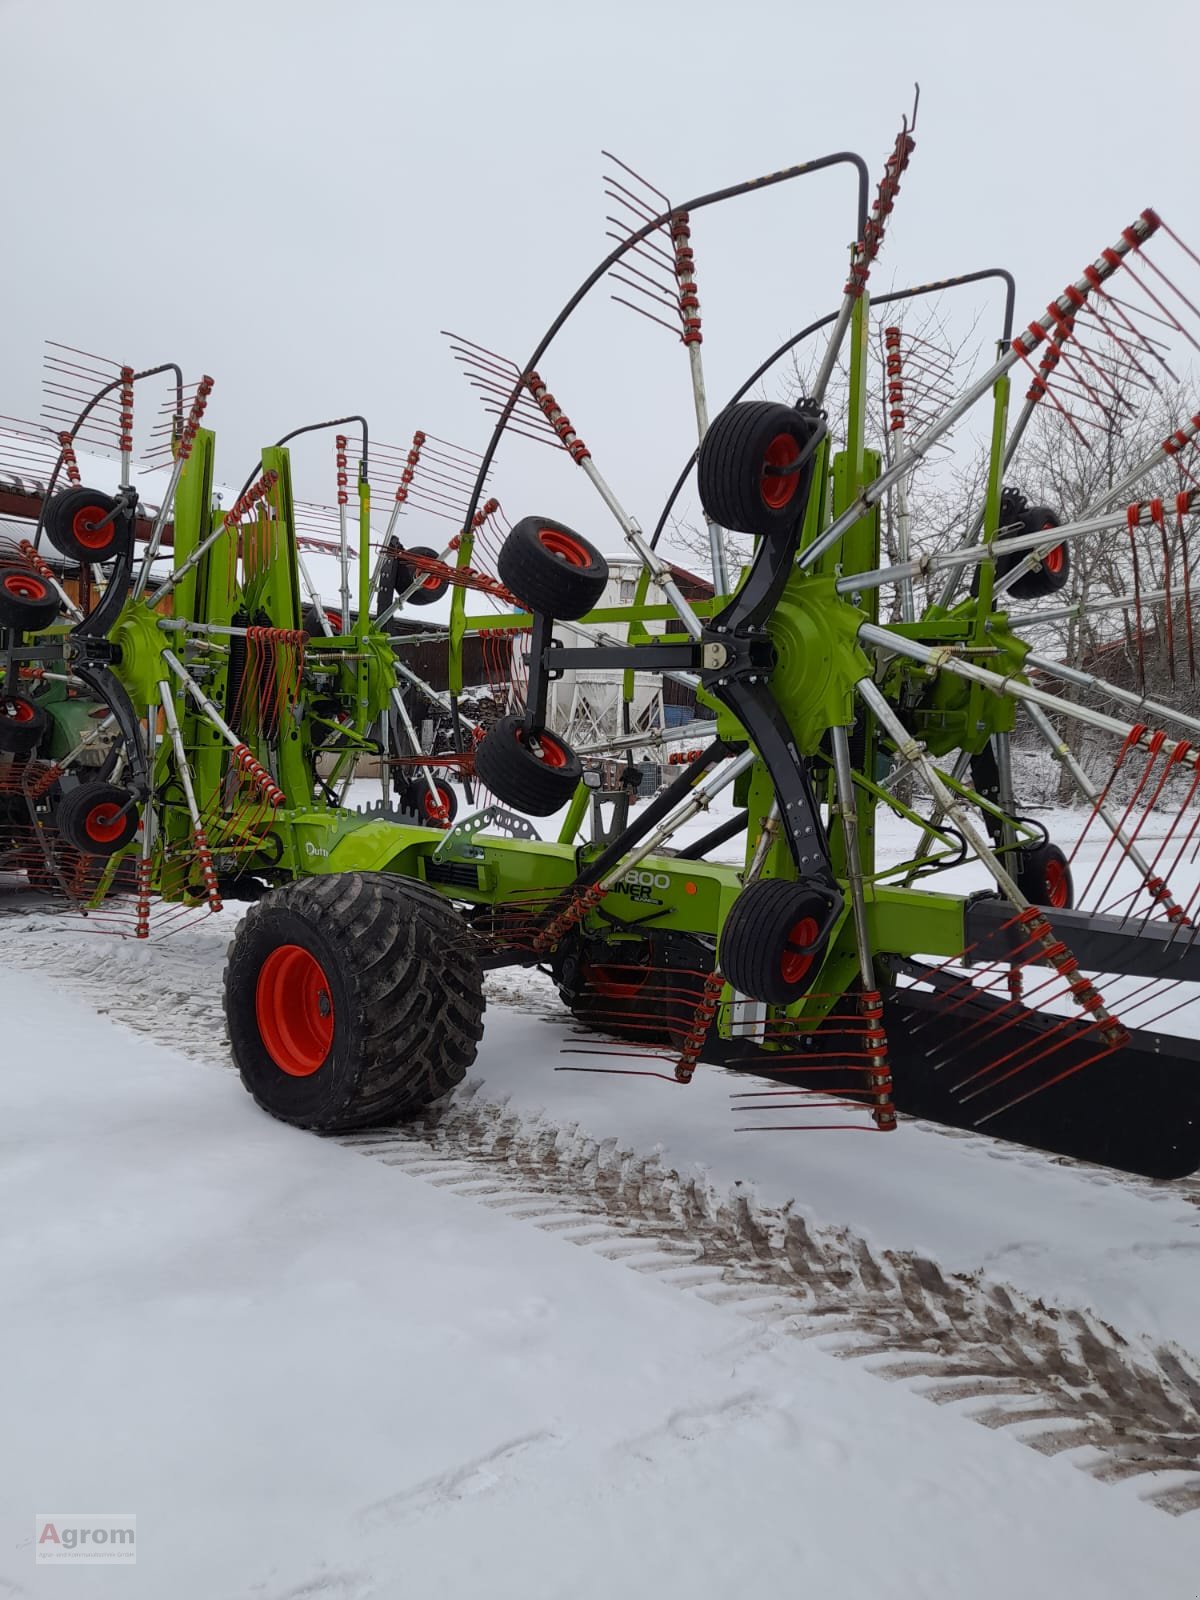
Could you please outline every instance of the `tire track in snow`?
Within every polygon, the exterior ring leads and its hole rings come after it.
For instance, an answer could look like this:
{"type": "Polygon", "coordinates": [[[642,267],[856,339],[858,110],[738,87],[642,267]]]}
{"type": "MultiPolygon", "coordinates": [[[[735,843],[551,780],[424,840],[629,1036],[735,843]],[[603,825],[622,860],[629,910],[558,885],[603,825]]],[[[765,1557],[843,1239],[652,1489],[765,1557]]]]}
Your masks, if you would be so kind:
{"type": "MultiPolygon", "coordinates": [[[[1051,1306],[977,1274],[944,1273],[934,1260],[913,1251],[880,1251],[846,1228],[812,1225],[791,1208],[760,1205],[738,1186],[724,1192],[608,1140],[598,1141],[576,1129],[525,1117],[479,1095],[477,1079],[411,1124],[334,1138],[344,1147],[561,1236],[568,1241],[763,1323],[773,1336],[817,1337],[839,1358],[865,1360],[878,1375],[918,1387],[936,1403],[960,1403],[984,1426],[1011,1429],[1042,1453],[1078,1452],[1077,1465],[1104,1482],[1146,1477],[1143,1497],[1175,1515],[1200,1508],[1200,1363],[1173,1345],[1137,1345],[1093,1315],[1051,1306]]],[[[0,955],[12,965],[48,972],[103,1014],[193,1058],[230,1068],[222,1011],[223,939],[190,930],[161,945],[95,938],[36,916],[8,920],[0,933],[0,955]]]]}
{"type": "Polygon", "coordinates": [[[917,1386],[937,1403],[964,1403],[974,1419],[991,1428],[1011,1428],[1041,1453],[1081,1452],[1077,1465],[1104,1482],[1149,1475],[1143,1498],[1176,1515],[1200,1508],[1200,1365],[1174,1346],[1140,1347],[1089,1313],[1056,1308],[974,1274],[948,1273],[917,1252],[874,1250],[850,1230],[813,1226],[789,1207],[763,1207],[738,1189],[723,1193],[609,1140],[597,1141],[575,1129],[527,1119],[474,1093],[470,1084],[452,1100],[407,1127],[337,1137],[341,1145],[480,1203],[497,1207],[575,1243],[765,1323],[777,1334],[821,1339],[840,1358],[869,1360],[873,1372],[917,1386]]]}

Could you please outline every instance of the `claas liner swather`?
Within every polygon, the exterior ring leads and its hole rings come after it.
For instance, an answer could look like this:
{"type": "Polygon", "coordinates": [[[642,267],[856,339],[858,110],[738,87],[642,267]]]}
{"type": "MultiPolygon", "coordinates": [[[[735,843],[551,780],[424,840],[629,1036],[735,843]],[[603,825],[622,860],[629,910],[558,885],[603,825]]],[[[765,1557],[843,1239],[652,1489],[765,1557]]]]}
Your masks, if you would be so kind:
{"type": "MultiPolygon", "coordinates": [[[[367,447],[360,447],[357,615],[343,582],[344,635],[305,632],[288,449],[274,446],[231,513],[212,515],[213,435],[181,422],[172,577],[127,593],[102,628],[56,623],[13,652],[50,678],[53,656],[118,722],[130,838],[103,861],[110,891],[132,864],[138,925],[151,923],[150,896],[180,910],[215,902],[224,883],[251,883],[256,898],[234,936],[225,980],[229,1038],[246,1086],[272,1114],[319,1131],[368,1127],[422,1108],[464,1077],[482,1032],[484,970],[540,964],[619,1071],[686,1085],[703,1059],[753,1073],[735,1095],[739,1127],[894,1129],[900,1109],[1160,1177],[1200,1166],[1199,1044],[1162,1026],[1200,991],[1194,854],[1200,820],[1196,720],[1167,703],[1031,649],[1024,634],[1057,613],[1037,605],[1065,589],[1078,540],[1105,539],[1129,555],[1133,590],[1113,603],[1138,621],[1166,595],[1172,661],[1194,662],[1187,539],[1196,506],[1194,415],[1070,522],[1020,489],[1022,437],[1039,407],[1103,411],[1134,370],[1147,390],[1192,330],[1193,289],[1175,281],[1200,263],[1155,211],[1141,213],[1018,334],[1009,274],[979,271],[870,299],[867,282],[915,144],[905,125],[872,202],[862,160],[842,153],[673,206],[622,164],[617,242],[522,365],[462,338],[454,343],[497,422],[447,550],[410,553],[400,583],[371,574],[367,447]],[[658,546],[671,504],[647,536],[542,377],[555,335],[581,300],[611,274],[631,293],[646,287],[687,355],[699,441],[693,467],[712,561],[713,599],[688,600],[658,546]],[[838,307],[776,352],[709,421],[693,223],[709,207],[837,165],[853,169],[858,195],[850,269],[838,307]],[[460,765],[495,801],[450,827],[345,809],[345,775],[402,682],[387,628],[397,591],[429,580],[451,585],[450,683],[459,692],[464,639],[521,628],[528,691],[475,742],[455,720],[460,765]],[[589,668],[668,676],[692,685],[712,736],[656,797],[583,843],[593,778],[547,712],[555,677],[589,668]],[[509,433],[541,436],[589,479],[643,572],[632,605],[601,607],[609,565],[590,539],[548,515],[524,517],[506,534],[492,575],[472,565],[495,449],[509,433]],[[1004,314],[992,366],[947,398],[941,373],[921,392],[922,355],[896,318],[911,301],[980,281],[1003,286],[1004,314]],[[925,551],[913,474],[974,406],[991,407],[980,503],[963,505],[955,545],[925,551]],[[1079,797],[1079,836],[1068,849],[1020,809],[1014,777],[1013,732],[1042,741],[1079,797]],[[807,392],[792,405],[741,397],[776,360],[822,335],[807,392]],[[866,443],[874,331],[885,363],[888,460],[866,443]],[[1060,726],[1090,729],[1111,752],[1110,771],[1098,781],[1060,726]],[[915,846],[898,862],[877,849],[883,813],[907,822],[915,846]],[[345,733],[334,781],[318,774],[321,719],[345,733]],[[480,591],[519,601],[524,615],[467,616],[465,598],[480,591]],[[705,836],[680,844],[678,830],[723,794],[733,803],[705,836]],[[900,523],[899,559],[881,561],[881,509],[890,495],[900,523]],[[967,893],[931,880],[971,861],[991,885],[967,893]],[[1013,371],[1028,372],[1024,406],[1010,419],[1013,371]],[[710,857],[744,834],[741,867],[710,857]],[[534,820],[561,813],[555,840],[537,839],[534,820]],[[753,542],[740,574],[730,534],[753,542]],[[882,591],[896,595],[893,621],[880,616],[882,591]]],[[[10,786],[45,832],[78,791],[49,752],[10,786]]]]}

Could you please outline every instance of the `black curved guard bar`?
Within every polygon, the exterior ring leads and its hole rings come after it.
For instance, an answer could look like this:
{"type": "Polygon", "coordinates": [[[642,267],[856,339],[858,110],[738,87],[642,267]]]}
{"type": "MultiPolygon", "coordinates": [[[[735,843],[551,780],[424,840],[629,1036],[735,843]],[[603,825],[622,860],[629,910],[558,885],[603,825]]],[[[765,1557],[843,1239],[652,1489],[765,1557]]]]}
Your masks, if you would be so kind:
{"type": "MultiPolygon", "coordinates": [[[[276,441],[273,448],[281,448],[293,439],[302,435],[351,423],[357,423],[361,432],[360,479],[366,479],[368,475],[369,438],[367,421],[362,415],[353,414],[295,428],[276,441]]],[[[250,487],[261,470],[261,462],[253,467],[234,501],[240,500],[250,487]]]]}
{"type": "MultiPolygon", "coordinates": [[[[1010,344],[1015,313],[1015,279],[1005,268],[990,268],[871,297],[871,306],[889,304],[997,277],[1005,284],[1005,306],[1001,350],[1006,350],[1010,344]]],[[[779,361],[807,338],[836,321],[839,312],[833,312],[809,324],[784,342],[757,367],[727,402],[727,406],[738,402],[779,361]]],[[[649,541],[651,548],[656,548],[669,516],[697,460],[698,446],[690,455],[669,494],[649,541]]]]}
{"type": "MultiPolygon", "coordinates": [[[[167,371],[173,372],[175,376],[177,426],[182,426],[183,401],[183,386],[182,371],[178,363],[168,362],[134,373],[129,382],[134,384],[167,371]]],[[[116,389],[126,380],[119,376],[98,390],[85,405],[68,432],[69,439],[73,442],[86,419],[99,402],[116,389]]],[[[61,449],[49,478],[38,517],[33,540],[34,549],[39,549],[43,530],[46,509],[53,494],[64,459],[64,453],[61,449]]]]}
{"type": "Polygon", "coordinates": [[[127,693],[117,678],[104,666],[93,663],[73,661],[71,669],[73,674],[105,705],[116,721],[128,755],[129,769],[128,785],[138,800],[144,800],[150,792],[149,771],[139,718],[127,693]]]}
{"type": "Polygon", "coordinates": [[[502,436],[523,388],[525,375],[535,369],[566,321],[591,290],[625,255],[680,212],[692,212],[837,165],[851,164],[858,173],[857,215],[855,238],[861,240],[865,233],[868,213],[869,175],[865,161],[853,152],[838,152],[712,192],[671,207],[654,217],[610,252],[576,290],[553,321],[524,365],[497,419],[482,459],[463,520],[463,529],[469,528],[483,493],[485,483],[502,436]]]}

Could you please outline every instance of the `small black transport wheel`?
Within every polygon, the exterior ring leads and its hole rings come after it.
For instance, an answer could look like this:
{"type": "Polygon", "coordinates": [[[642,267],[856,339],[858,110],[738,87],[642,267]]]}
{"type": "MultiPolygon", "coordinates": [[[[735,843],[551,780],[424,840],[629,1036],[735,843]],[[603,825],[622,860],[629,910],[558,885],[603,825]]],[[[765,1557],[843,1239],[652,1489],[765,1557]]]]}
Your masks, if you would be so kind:
{"type": "Polygon", "coordinates": [[[49,542],[66,558],[83,563],[98,563],[110,559],[119,552],[123,542],[123,528],[116,518],[106,521],[116,504],[113,496],[81,486],[73,486],[54,496],[46,507],[44,525],[49,542]]]}
{"type": "Polygon", "coordinates": [[[467,1075],[483,1030],[482,977],[467,927],[453,907],[430,889],[389,873],[343,873],[300,879],[264,894],[247,912],[230,944],[225,975],[225,1011],[232,1053],[246,1088],[265,1111],[291,1124],[324,1132],[368,1127],[416,1113],[448,1093],[467,1075]]]}
{"type": "MultiPolygon", "coordinates": [[[[402,594],[420,574],[417,569],[405,560],[405,555],[435,560],[440,560],[439,553],[431,548],[417,546],[403,552],[394,559],[392,565],[391,584],[394,594],[402,594]]],[[[419,585],[404,603],[422,606],[432,604],[441,599],[449,590],[449,580],[430,573],[424,575],[419,585]]]]}
{"type": "Polygon", "coordinates": [[[578,620],[599,603],[609,579],[609,568],[605,557],[582,536],[562,524],[543,517],[525,517],[512,528],[499,553],[497,571],[505,586],[532,612],[539,612],[565,620],[578,620]]]}
{"type": "Polygon", "coordinates": [[[132,842],[138,830],[139,814],[134,797],[126,790],[106,782],[88,781],[67,792],[60,801],[54,813],[54,825],[59,836],[66,844],[86,855],[107,857],[115,854],[132,842]]]}
{"type": "Polygon", "coordinates": [[[1041,844],[1020,849],[1016,857],[1016,869],[1013,873],[1018,886],[1027,899],[1034,904],[1061,910],[1074,908],[1073,880],[1067,856],[1057,845],[1047,841],[1041,844]]]}
{"type": "Polygon", "coordinates": [[[60,601],[57,594],[46,580],[30,569],[21,567],[0,569],[0,628],[8,628],[27,633],[36,633],[54,623],[60,612],[60,601]]]}
{"type": "Polygon", "coordinates": [[[698,454],[698,485],[701,502],[711,521],[731,531],[765,537],[792,532],[806,505],[805,486],[812,481],[812,460],[800,463],[819,423],[815,417],[777,402],[737,402],[718,414],[705,436],[698,454]]]}
{"type": "Polygon", "coordinates": [[[831,905],[827,894],[803,882],[779,880],[758,880],[743,890],[733,904],[722,929],[719,946],[719,968],[733,989],[760,1002],[785,1007],[801,998],[812,987],[822,967],[831,905]]]}
{"type": "MultiPolygon", "coordinates": [[[[1023,573],[1004,594],[1020,600],[1034,600],[1058,593],[1068,584],[1070,576],[1070,548],[1065,542],[1052,548],[1042,557],[1040,566],[1023,573]]],[[[1017,520],[1017,526],[1005,529],[1004,533],[1010,536],[1055,529],[1062,521],[1050,507],[1036,506],[1024,509],[1017,520]]],[[[1025,557],[1019,551],[999,557],[996,568],[997,578],[1003,577],[1025,557]]]]}
{"type": "Polygon", "coordinates": [[[507,805],[530,815],[547,816],[567,805],[583,775],[582,761],[559,737],[540,727],[526,731],[523,716],[515,713],[496,722],[475,749],[475,764],[478,780],[507,805]]]}
{"type": "Polygon", "coordinates": [[[433,781],[437,796],[432,793],[423,773],[418,769],[402,781],[399,790],[400,804],[407,810],[416,814],[422,822],[430,826],[448,828],[457,816],[458,798],[453,788],[444,780],[435,775],[433,781]]]}
{"type": "Polygon", "coordinates": [[[6,695],[0,692],[0,754],[27,755],[36,749],[48,727],[48,719],[44,710],[33,701],[23,695],[6,695]]]}

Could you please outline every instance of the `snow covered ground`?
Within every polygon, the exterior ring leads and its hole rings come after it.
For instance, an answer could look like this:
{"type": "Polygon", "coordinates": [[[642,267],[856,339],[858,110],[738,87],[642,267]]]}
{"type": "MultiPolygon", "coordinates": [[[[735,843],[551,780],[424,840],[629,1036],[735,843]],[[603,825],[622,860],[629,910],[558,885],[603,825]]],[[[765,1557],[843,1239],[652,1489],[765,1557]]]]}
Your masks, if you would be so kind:
{"type": "Polygon", "coordinates": [[[477,1067],[442,1119],[397,1136],[323,1142],[262,1117],[231,1074],[220,1014],[220,970],[236,907],[152,947],[105,938],[14,906],[0,923],[6,1117],[0,1129],[0,1272],[5,1290],[0,1332],[0,1595],[369,1600],[406,1596],[725,1596],[769,1585],[842,1596],[1195,1596],[1200,1537],[1194,1494],[1195,1471],[1140,1471],[1172,1449],[1190,1464],[1199,1437],[1200,1207],[1195,1184],[1157,1185],[906,1122],[895,1135],[736,1134],[726,1074],[703,1068],[690,1087],[553,1069],[605,1062],[561,1053],[570,1025],[538,973],[497,974],[477,1067]],[[136,1568],[35,1566],[35,1513],[54,1507],[138,1515],[136,1568]],[[1011,1386],[990,1370],[1017,1355],[1011,1386]]]}
{"type": "Polygon", "coordinates": [[[648,1594],[723,1596],[768,1584],[843,1595],[1194,1594],[1200,1519],[1174,1519],[1016,1441],[802,1342],[486,1205],[263,1119],[227,1075],[131,1035],[42,976],[4,971],[0,993],[10,1023],[3,1163],[6,1447],[0,1458],[0,1591],[8,1595],[338,1597],[648,1594]],[[52,1506],[134,1511],[140,1520],[136,1570],[34,1568],[34,1511],[52,1506]]]}

